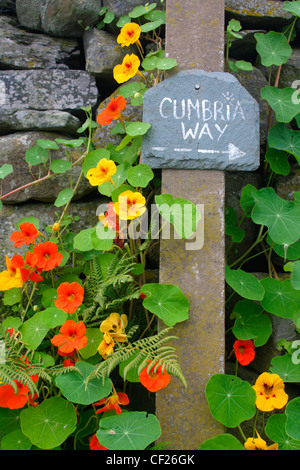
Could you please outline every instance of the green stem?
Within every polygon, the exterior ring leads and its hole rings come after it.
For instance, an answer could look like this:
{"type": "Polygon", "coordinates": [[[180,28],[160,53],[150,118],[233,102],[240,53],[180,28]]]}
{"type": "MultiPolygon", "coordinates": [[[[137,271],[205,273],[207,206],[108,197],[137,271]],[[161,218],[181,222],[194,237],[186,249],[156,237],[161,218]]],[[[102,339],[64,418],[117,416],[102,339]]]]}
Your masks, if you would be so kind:
{"type": "Polygon", "coordinates": [[[244,441],[245,443],[247,439],[246,438],[241,428],[240,424],[237,426],[244,441]]]}
{"type": "Polygon", "coordinates": [[[261,227],[258,236],[256,240],[246,252],[239,258],[230,265],[229,264],[229,268],[231,268],[245,258],[245,256],[253,250],[255,246],[261,242],[265,236],[266,236],[267,232],[263,235],[262,234],[263,228],[264,230],[264,225],[261,225],[261,227]]]}

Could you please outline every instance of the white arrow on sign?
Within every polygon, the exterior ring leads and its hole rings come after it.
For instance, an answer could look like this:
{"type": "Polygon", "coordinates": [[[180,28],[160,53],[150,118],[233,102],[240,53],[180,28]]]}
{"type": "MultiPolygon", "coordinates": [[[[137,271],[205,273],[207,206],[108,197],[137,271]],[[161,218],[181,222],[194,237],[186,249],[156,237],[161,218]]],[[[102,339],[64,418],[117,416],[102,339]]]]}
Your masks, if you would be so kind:
{"type": "Polygon", "coordinates": [[[217,150],[199,149],[198,150],[199,153],[211,153],[228,154],[229,156],[229,160],[232,161],[244,156],[246,154],[232,143],[229,143],[228,148],[228,150],[222,151],[217,150]]]}

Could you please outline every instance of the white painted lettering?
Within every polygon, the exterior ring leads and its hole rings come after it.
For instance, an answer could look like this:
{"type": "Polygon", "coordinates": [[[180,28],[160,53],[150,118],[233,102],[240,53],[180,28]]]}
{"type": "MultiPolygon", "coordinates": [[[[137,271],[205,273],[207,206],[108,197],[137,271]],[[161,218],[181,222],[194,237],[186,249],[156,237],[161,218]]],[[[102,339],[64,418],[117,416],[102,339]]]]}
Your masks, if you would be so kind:
{"type": "Polygon", "coordinates": [[[228,126],[227,124],[225,125],[223,129],[222,130],[218,124],[215,124],[215,127],[220,134],[217,140],[219,141],[223,135],[228,126]]]}
{"type": "Polygon", "coordinates": [[[161,117],[166,118],[170,117],[169,116],[164,114],[163,113],[162,109],[165,102],[166,101],[170,101],[168,102],[172,103],[172,99],[171,99],[167,97],[166,97],[164,98],[163,98],[160,104],[159,108],[159,112],[161,116],[161,117]]]}
{"type": "Polygon", "coordinates": [[[178,116],[177,113],[177,100],[174,100],[173,103],[173,115],[175,119],[183,119],[185,115],[185,101],[186,100],[182,99],[181,104],[181,116],[178,116]]]}
{"type": "Polygon", "coordinates": [[[219,115],[219,119],[225,121],[225,119],[224,115],[222,111],[223,107],[223,103],[220,101],[215,101],[214,104],[214,121],[217,121],[219,115]]]}
{"type": "Polygon", "coordinates": [[[203,121],[207,121],[211,119],[213,115],[211,109],[211,102],[208,100],[202,100],[202,113],[203,121]]]}
{"type": "Polygon", "coordinates": [[[213,138],[210,131],[209,126],[206,122],[202,128],[199,134],[199,139],[198,137],[199,141],[201,139],[203,135],[208,135],[212,141],[213,139],[213,138]]]}
{"type": "Polygon", "coordinates": [[[245,120],[245,118],[241,105],[239,101],[237,101],[237,104],[234,111],[232,118],[232,120],[236,120],[235,119],[238,114],[241,115],[242,119],[245,120]]]}
{"type": "Polygon", "coordinates": [[[184,140],[188,138],[190,136],[194,139],[196,139],[196,136],[198,131],[199,125],[199,123],[197,123],[195,127],[194,132],[193,131],[191,128],[187,129],[187,131],[185,130],[185,126],[183,122],[181,122],[182,134],[184,140]]]}
{"type": "Polygon", "coordinates": [[[187,110],[188,108],[187,116],[190,121],[191,117],[191,108],[193,108],[196,112],[197,119],[200,119],[200,113],[199,104],[199,100],[197,99],[195,104],[193,104],[191,99],[188,99],[187,102],[187,110]]]}

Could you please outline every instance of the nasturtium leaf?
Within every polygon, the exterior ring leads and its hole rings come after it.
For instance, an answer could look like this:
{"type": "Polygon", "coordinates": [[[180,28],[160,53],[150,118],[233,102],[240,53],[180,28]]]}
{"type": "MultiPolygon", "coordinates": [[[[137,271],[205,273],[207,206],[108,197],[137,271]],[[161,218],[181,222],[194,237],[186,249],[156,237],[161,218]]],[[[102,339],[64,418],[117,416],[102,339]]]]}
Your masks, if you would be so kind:
{"type": "MultiPolygon", "coordinates": [[[[293,155],[300,162],[300,131],[291,129],[286,127],[284,123],[276,123],[270,130],[268,134],[268,141],[269,147],[273,149],[282,150],[293,155]]],[[[283,165],[287,166],[286,163],[283,165]]]]}
{"type": "Polygon", "coordinates": [[[54,140],[60,144],[61,144],[71,148],[77,148],[81,146],[84,142],[84,140],[83,138],[75,139],[66,139],[58,138],[54,140]]]}
{"type": "Polygon", "coordinates": [[[232,289],[236,291],[239,295],[247,299],[252,300],[262,300],[264,295],[264,290],[259,280],[252,274],[244,271],[240,269],[235,270],[231,269],[227,266],[225,266],[225,279],[232,289]]]}
{"type": "Polygon", "coordinates": [[[49,157],[49,153],[48,149],[44,149],[36,145],[26,151],[25,156],[26,162],[33,166],[43,163],[47,162],[49,157]]]}
{"type": "Polygon", "coordinates": [[[137,165],[130,168],[127,174],[128,183],[135,187],[143,187],[141,188],[147,187],[150,181],[154,178],[154,174],[152,170],[147,164],[142,164],[142,163],[137,165]]]}
{"type": "Polygon", "coordinates": [[[289,354],[286,354],[281,356],[277,356],[272,359],[271,362],[270,372],[274,373],[280,376],[284,382],[300,382],[300,363],[293,361],[293,355],[289,354]]]}
{"type": "MultiPolygon", "coordinates": [[[[290,271],[291,273],[291,283],[294,289],[299,290],[300,290],[300,260],[298,260],[294,262],[290,262],[283,266],[285,271],[290,271]]],[[[300,307],[299,305],[299,309],[300,311],[300,307]]]]}
{"type": "Polygon", "coordinates": [[[147,296],[143,301],[143,306],[152,313],[156,315],[168,326],[173,326],[177,323],[188,319],[189,301],[178,286],[174,285],[149,283],[141,287],[141,292],[147,296]]]}
{"type": "Polygon", "coordinates": [[[141,5],[136,6],[128,15],[131,18],[137,18],[146,14],[153,10],[156,7],[157,3],[154,3],[150,4],[146,4],[145,6],[141,5]]]}
{"type": "Polygon", "coordinates": [[[300,439],[300,429],[299,425],[300,419],[300,397],[298,397],[293,399],[287,403],[285,413],[287,417],[286,427],[285,428],[288,435],[292,438],[299,441],[300,439]]]}
{"type": "Polygon", "coordinates": [[[55,288],[46,288],[43,292],[41,301],[44,308],[47,309],[48,307],[52,307],[54,306],[54,302],[58,296],[57,291],[55,288]]]}
{"type": "Polygon", "coordinates": [[[235,62],[236,67],[241,70],[248,71],[249,71],[253,70],[253,66],[250,62],[242,60],[239,60],[235,62]]]}
{"type": "Polygon", "coordinates": [[[236,427],[243,421],[251,419],[254,415],[256,411],[256,393],[250,384],[236,376],[225,374],[214,374],[209,380],[205,388],[205,392],[211,414],[218,421],[230,428],[236,427]]]}
{"type": "Polygon", "coordinates": [[[92,250],[93,248],[93,243],[92,236],[95,232],[95,228],[91,228],[81,230],[74,238],[73,243],[74,250],[75,249],[83,252],[92,250]]]}
{"type": "Polygon", "coordinates": [[[141,92],[141,90],[146,89],[146,85],[143,83],[133,82],[122,86],[119,90],[119,95],[123,96],[125,98],[133,97],[137,92],[141,92]]]}
{"type": "Polygon", "coordinates": [[[121,16],[116,24],[117,27],[120,28],[121,28],[126,24],[131,22],[131,18],[129,16],[125,15],[123,16],[121,16]]]}
{"type": "Polygon", "coordinates": [[[35,144],[44,149],[53,149],[58,150],[59,148],[55,141],[46,139],[38,139],[35,144]]]}
{"type": "Polygon", "coordinates": [[[19,429],[5,435],[1,440],[1,444],[0,447],[1,450],[29,450],[32,446],[32,444],[29,438],[24,435],[20,429],[19,429]]]}
{"type": "Polygon", "coordinates": [[[22,432],[30,439],[32,443],[41,449],[52,449],[63,443],[67,438],[76,429],[77,419],[76,411],[73,404],[61,397],[52,397],[43,401],[36,407],[30,407],[26,409],[23,409],[20,416],[22,432]]]}
{"type": "Polygon", "coordinates": [[[144,33],[152,31],[160,27],[165,22],[163,18],[162,18],[154,21],[148,22],[142,25],[141,26],[141,32],[144,33]]]}
{"type": "Polygon", "coordinates": [[[227,207],[225,211],[225,234],[231,237],[232,241],[236,243],[240,243],[243,239],[245,235],[245,231],[238,226],[237,223],[237,215],[235,211],[232,207],[227,207]]]}
{"type": "Polygon", "coordinates": [[[31,364],[41,364],[44,366],[42,367],[47,367],[54,366],[55,362],[54,358],[52,356],[41,351],[35,351],[35,352],[32,359],[31,360],[31,364]]]}
{"type": "Polygon", "coordinates": [[[290,437],[285,430],[287,418],[285,413],[280,413],[278,414],[274,414],[269,417],[265,427],[265,433],[274,443],[278,443],[278,450],[300,450],[300,440],[296,440],[290,437]]]}
{"type": "Polygon", "coordinates": [[[76,367],[81,371],[72,371],[59,375],[56,379],[56,384],[64,396],[71,402],[86,405],[88,405],[108,396],[110,394],[112,387],[112,381],[107,377],[103,383],[102,377],[98,379],[98,378],[87,380],[89,375],[95,371],[96,366],[83,361],[76,362],[76,367]]]}
{"type": "Polygon", "coordinates": [[[42,341],[45,337],[49,329],[47,325],[42,321],[42,312],[38,312],[27,320],[20,326],[19,330],[22,335],[22,342],[26,343],[26,348],[34,350],[40,345],[42,341]]]}
{"type": "Polygon", "coordinates": [[[163,194],[155,197],[155,202],[158,210],[164,220],[171,223],[179,237],[188,238],[192,236],[195,232],[199,221],[201,217],[200,210],[192,202],[182,198],[175,198],[169,194],[163,194]]]}
{"type": "Polygon", "coordinates": [[[298,260],[300,257],[300,240],[290,245],[280,245],[273,243],[268,234],[266,240],[270,246],[272,244],[272,248],[274,252],[275,252],[285,260],[298,260]]]}
{"type": "Polygon", "coordinates": [[[278,87],[270,86],[265,86],[261,91],[261,97],[267,101],[272,109],[274,110],[277,121],[287,123],[291,121],[300,111],[300,104],[297,104],[293,98],[295,91],[293,88],[288,87],[280,89],[278,87]]]}
{"type": "Polygon", "coordinates": [[[108,161],[110,158],[110,152],[106,149],[101,148],[92,151],[88,153],[84,160],[82,167],[82,168],[85,178],[87,175],[88,170],[92,168],[96,168],[96,167],[98,163],[102,158],[106,158],[108,161]]]}
{"type": "Polygon", "coordinates": [[[283,9],[290,12],[291,13],[295,16],[300,17],[300,2],[299,0],[293,1],[285,1],[283,4],[283,9]]]}
{"type": "Polygon", "coordinates": [[[96,434],[97,438],[102,445],[110,450],[143,450],[161,435],[161,429],[160,424],[155,415],[144,412],[133,411],[131,412],[122,413],[119,415],[114,415],[101,419],[99,429],[96,434]]]}
{"type": "Polygon", "coordinates": [[[67,320],[68,314],[66,313],[62,310],[56,307],[50,307],[41,312],[41,319],[44,324],[50,329],[55,328],[58,326],[60,326],[67,320]]]}
{"type": "Polygon", "coordinates": [[[15,331],[17,331],[22,323],[22,321],[20,317],[14,317],[8,316],[10,317],[7,317],[2,321],[0,326],[2,327],[4,331],[5,331],[10,328],[14,328],[15,331]]]}
{"type": "Polygon", "coordinates": [[[286,152],[284,151],[269,147],[265,156],[266,161],[268,162],[272,171],[277,174],[283,175],[285,176],[289,174],[290,170],[290,166],[286,152]]]}
{"type": "Polygon", "coordinates": [[[102,184],[98,186],[98,191],[102,194],[107,196],[110,197],[113,191],[125,182],[127,178],[127,173],[129,169],[131,166],[129,162],[124,162],[118,165],[117,166],[116,172],[112,177],[113,184],[109,181],[102,184]]]}
{"type": "Polygon", "coordinates": [[[221,434],[211,438],[205,441],[200,445],[199,450],[223,450],[221,451],[228,450],[245,450],[244,446],[241,443],[236,437],[230,434],[221,434]]]}
{"type": "Polygon", "coordinates": [[[3,304],[6,305],[11,305],[9,306],[15,305],[15,304],[20,302],[22,298],[22,295],[21,288],[12,288],[4,292],[3,299],[3,304]]]}
{"type": "Polygon", "coordinates": [[[299,310],[300,300],[300,291],[293,288],[290,279],[283,280],[270,278],[261,279],[261,283],[265,291],[264,297],[261,303],[262,308],[269,313],[276,315],[282,318],[291,318],[292,320],[294,314],[299,310]]]}
{"type": "Polygon", "coordinates": [[[72,198],[74,193],[72,188],[63,188],[65,189],[61,190],[56,199],[54,203],[55,206],[57,207],[61,207],[69,202],[72,198]]]}
{"type": "Polygon", "coordinates": [[[113,241],[116,235],[115,231],[109,227],[105,227],[100,221],[97,225],[95,230],[91,237],[93,245],[93,249],[101,251],[107,251],[111,249],[113,245],[113,241]]]}
{"type": "Polygon", "coordinates": [[[53,160],[50,165],[50,170],[51,170],[55,173],[61,174],[59,173],[64,173],[72,168],[72,162],[68,160],[56,159],[57,160],[53,160]]]}
{"type": "Polygon", "coordinates": [[[300,206],[296,205],[294,201],[287,201],[279,197],[273,188],[269,187],[267,188],[263,188],[254,193],[253,196],[256,202],[252,212],[252,219],[254,223],[264,225],[268,227],[270,237],[275,243],[283,245],[285,244],[290,245],[299,239],[300,229],[300,206]]]}
{"type": "Polygon", "coordinates": [[[102,341],[103,335],[100,331],[99,328],[87,328],[86,331],[85,335],[88,339],[88,342],[86,346],[80,350],[80,354],[83,359],[86,359],[90,357],[95,355],[97,352],[97,348],[98,348],[101,341],[102,341]]]}
{"type": "Polygon", "coordinates": [[[13,168],[11,164],[3,164],[0,168],[0,179],[4,179],[7,176],[13,172],[13,168]]]}
{"type": "Polygon", "coordinates": [[[260,55],[262,65],[269,67],[273,65],[279,66],[287,62],[292,53],[292,49],[288,42],[287,38],[282,34],[278,32],[270,31],[267,33],[258,33],[254,34],[256,41],[256,47],[257,51],[260,55]]]}
{"type": "Polygon", "coordinates": [[[27,222],[31,223],[35,226],[38,231],[40,227],[40,222],[38,218],[31,216],[27,216],[29,217],[26,217],[19,219],[18,223],[16,225],[17,230],[21,224],[25,222],[27,222]]]}
{"type": "Polygon", "coordinates": [[[138,352],[136,353],[135,353],[127,359],[128,360],[122,362],[119,366],[119,372],[121,377],[130,382],[140,382],[139,377],[138,370],[140,363],[140,362],[136,365],[130,365],[139,354],[139,352],[138,352]]]}
{"type": "Polygon", "coordinates": [[[261,346],[265,344],[269,338],[272,332],[272,326],[270,318],[262,313],[261,307],[255,302],[247,300],[240,300],[235,306],[230,317],[231,319],[235,319],[235,323],[232,331],[236,338],[242,340],[248,340],[253,339],[255,346],[261,346]]]}
{"type": "Polygon", "coordinates": [[[139,135],[143,135],[147,133],[151,126],[151,124],[143,122],[130,122],[126,128],[126,133],[130,136],[134,137],[139,135]]]}
{"type": "Polygon", "coordinates": [[[242,192],[240,200],[240,205],[243,210],[246,217],[251,217],[251,212],[255,204],[255,199],[254,201],[253,194],[258,190],[253,185],[249,184],[242,188],[242,192]]]}
{"type": "Polygon", "coordinates": [[[16,430],[20,428],[20,415],[21,409],[12,409],[4,408],[0,407],[0,433],[6,434],[16,430]]]}

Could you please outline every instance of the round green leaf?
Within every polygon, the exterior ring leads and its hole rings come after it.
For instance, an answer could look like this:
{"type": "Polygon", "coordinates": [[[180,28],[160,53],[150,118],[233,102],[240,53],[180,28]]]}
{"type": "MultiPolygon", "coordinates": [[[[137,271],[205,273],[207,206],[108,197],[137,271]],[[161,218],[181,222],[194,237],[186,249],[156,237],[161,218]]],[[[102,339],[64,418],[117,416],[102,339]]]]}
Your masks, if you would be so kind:
{"type": "Polygon", "coordinates": [[[274,357],[271,361],[270,371],[280,376],[284,382],[300,382],[300,367],[299,360],[297,360],[297,363],[293,362],[293,356],[289,354],[284,354],[286,355],[274,357]]]}
{"type": "Polygon", "coordinates": [[[95,228],[91,228],[87,229],[84,229],[75,236],[73,241],[73,245],[74,249],[78,250],[83,252],[92,250],[93,249],[93,245],[92,236],[95,232],[95,228]]]}
{"type": "MultiPolygon", "coordinates": [[[[291,154],[300,162],[300,131],[291,129],[286,127],[284,123],[276,123],[270,130],[268,134],[268,141],[269,147],[273,149],[282,150],[291,154]]],[[[284,162],[285,167],[288,166],[284,162]]],[[[273,156],[271,155],[269,158],[273,156]]]]}
{"type": "Polygon", "coordinates": [[[6,305],[13,305],[20,302],[22,298],[21,288],[13,288],[6,291],[5,292],[3,298],[3,304],[6,305]]]}
{"type": "Polygon", "coordinates": [[[131,18],[137,18],[143,15],[148,13],[154,9],[156,7],[157,3],[153,3],[151,4],[146,4],[145,6],[141,5],[136,6],[128,15],[131,18]]]}
{"type": "Polygon", "coordinates": [[[135,137],[133,136],[143,135],[147,133],[151,126],[151,124],[142,122],[130,122],[126,128],[126,133],[130,136],[135,137]]]}
{"type": "Polygon", "coordinates": [[[59,375],[56,379],[56,384],[63,394],[69,401],[85,405],[88,405],[108,396],[110,394],[112,387],[112,381],[107,377],[104,382],[102,378],[98,379],[94,379],[87,381],[88,376],[97,368],[93,365],[82,361],[76,363],[76,367],[80,370],[80,373],[76,371],[71,371],[67,373],[59,375]]]}
{"type": "Polygon", "coordinates": [[[285,411],[287,418],[286,427],[286,431],[288,435],[294,439],[299,441],[300,439],[300,429],[299,425],[300,419],[300,397],[297,397],[289,402],[286,406],[286,411],[285,411]]]}
{"type": "Polygon", "coordinates": [[[24,435],[20,429],[19,429],[7,434],[2,438],[1,443],[1,450],[29,450],[32,446],[32,444],[29,438],[24,435]]]}
{"type": "Polygon", "coordinates": [[[300,441],[292,438],[288,435],[285,429],[286,425],[287,418],[285,413],[281,413],[279,414],[275,414],[269,417],[265,429],[266,434],[273,442],[278,443],[279,450],[300,450],[300,441]]]}
{"type": "Polygon", "coordinates": [[[38,312],[22,324],[19,329],[22,335],[22,340],[26,345],[28,349],[34,350],[39,346],[46,335],[49,329],[47,325],[43,322],[42,317],[42,312],[38,312]]]}
{"type": "Polygon", "coordinates": [[[138,165],[130,168],[127,174],[128,183],[135,187],[146,187],[153,178],[154,174],[151,168],[146,164],[140,164],[138,165]]]}
{"type": "Polygon", "coordinates": [[[257,42],[256,47],[257,51],[260,55],[262,65],[269,67],[273,65],[279,66],[287,62],[287,61],[291,55],[292,51],[291,47],[288,42],[287,38],[282,34],[278,32],[271,31],[265,34],[263,33],[256,33],[254,36],[257,42]]]}
{"type": "Polygon", "coordinates": [[[45,400],[36,407],[32,407],[22,410],[20,417],[21,421],[21,428],[23,433],[30,439],[33,444],[42,449],[52,449],[58,446],[66,440],[69,435],[73,433],[76,428],[77,420],[76,412],[74,406],[66,400],[60,397],[52,397],[45,400]]]}
{"type": "Polygon", "coordinates": [[[232,428],[237,426],[243,421],[251,419],[254,415],[256,411],[256,393],[250,384],[236,376],[224,374],[214,374],[209,380],[206,386],[205,391],[209,406],[209,408],[214,418],[226,426],[232,428]]]}
{"type": "Polygon", "coordinates": [[[26,162],[33,166],[43,163],[45,163],[48,161],[49,155],[48,149],[44,149],[36,145],[26,151],[25,156],[26,162]]]}
{"type": "Polygon", "coordinates": [[[230,317],[231,319],[235,319],[235,323],[232,331],[236,338],[242,340],[248,340],[253,339],[255,346],[261,346],[265,344],[269,338],[272,332],[272,326],[270,318],[266,315],[262,314],[262,310],[257,303],[247,300],[241,300],[236,304],[230,317]]]}
{"type": "Polygon", "coordinates": [[[246,217],[250,217],[251,216],[251,212],[255,204],[255,199],[254,201],[253,194],[258,190],[253,185],[249,184],[242,188],[242,192],[240,200],[240,205],[244,212],[246,217]]]}
{"type": "Polygon", "coordinates": [[[241,296],[247,299],[252,300],[262,300],[264,295],[264,290],[259,280],[255,276],[240,269],[236,270],[232,270],[227,266],[225,266],[225,278],[227,283],[241,296]]]}
{"type": "Polygon", "coordinates": [[[288,175],[290,171],[290,166],[286,152],[284,151],[269,147],[265,156],[266,161],[270,164],[270,167],[274,173],[282,175],[288,175]]]}
{"type": "Polygon", "coordinates": [[[51,170],[55,173],[61,174],[59,173],[64,173],[72,168],[72,162],[68,160],[56,159],[58,160],[53,160],[50,165],[50,170],[51,170]]]}
{"type": "Polygon", "coordinates": [[[88,342],[86,346],[80,350],[81,358],[86,359],[93,356],[97,353],[97,349],[101,341],[102,341],[103,335],[100,331],[99,328],[87,328],[86,331],[85,335],[88,339],[88,342]]]}
{"type": "Polygon", "coordinates": [[[7,408],[4,408],[0,407],[0,432],[5,434],[19,429],[20,427],[20,414],[22,410],[20,409],[15,409],[11,410],[7,408]]]}
{"type": "Polygon", "coordinates": [[[269,187],[267,188],[263,188],[254,193],[253,196],[256,202],[252,212],[252,220],[257,224],[261,224],[267,226],[269,230],[269,234],[271,238],[275,243],[283,245],[290,245],[299,240],[300,224],[300,206],[296,205],[293,201],[287,201],[279,197],[273,188],[269,187]]]}
{"type": "Polygon", "coordinates": [[[36,228],[38,231],[40,228],[40,222],[38,218],[31,216],[27,216],[29,217],[24,217],[20,219],[19,220],[17,224],[16,225],[17,230],[21,224],[25,222],[28,222],[33,224],[36,228]]]}
{"type": "Polygon", "coordinates": [[[149,283],[144,285],[141,290],[142,293],[146,295],[146,297],[143,301],[143,306],[152,313],[156,315],[168,326],[172,326],[187,319],[188,319],[189,303],[187,298],[180,289],[180,288],[174,285],[149,283]]]}
{"type": "Polygon", "coordinates": [[[46,139],[38,139],[36,142],[36,144],[40,147],[44,149],[53,149],[58,150],[59,148],[57,144],[54,141],[46,139]]]}
{"type": "Polygon", "coordinates": [[[102,445],[110,450],[143,450],[160,436],[161,432],[160,424],[155,415],[144,412],[126,412],[119,415],[115,415],[101,419],[99,429],[96,434],[99,441],[102,445]]]}
{"type": "Polygon", "coordinates": [[[3,164],[0,169],[0,179],[3,179],[7,176],[13,172],[13,168],[12,165],[8,164],[3,164]]]}
{"type": "Polygon", "coordinates": [[[261,279],[261,283],[265,291],[264,297],[261,303],[262,308],[268,312],[283,318],[293,318],[294,313],[295,313],[299,310],[300,300],[300,291],[293,288],[290,279],[283,280],[270,278],[261,279]]]}
{"type": "Polygon", "coordinates": [[[237,438],[230,434],[221,434],[205,441],[200,445],[199,450],[223,450],[221,451],[228,450],[245,450],[244,446],[240,443],[237,438]]]}
{"type": "Polygon", "coordinates": [[[300,17],[300,2],[299,0],[296,0],[292,1],[285,1],[283,5],[283,9],[290,12],[291,13],[295,16],[300,17]]]}
{"type": "Polygon", "coordinates": [[[300,260],[296,260],[295,262],[290,262],[285,265],[284,266],[284,270],[287,271],[291,271],[291,283],[294,289],[299,290],[300,290],[300,260]]]}
{"type": "Polygon", "coordinates": [[[300,111],[300,104],[296,103],[293,97],[295,93],[295,89],[287,87],[280,89],[278,87],[270,86],[265,86],[261,91],[261,97],[266,100],[274,111],[277,121],[287,123],[291,121],[300,111]]]}
{"type": "Polygon", "coordinates": [[[107,251],[111,249],[113,245],[113,239],[115,238],[116,234],[114,230],[108,227],[106,227],[100,222],[99,222],[96,227],[94,234],[92,236],[93,249],[102,251],[103,250],[107,250],[107,251]]]}
{"type": "Polygon", "coordinates": [[[66,313],[62,310],[56,307],[50,307],[41,312],[41,319],[44,324],[50,329],[60,326],[67,320],[68,314],[66,313]]]}
{"type": "Polygon", "coordinates": [[[66,204],[72,199],[73,195],[73,189],[71,188],[66,188],[62,190],[61,190],[56,199],[54,203],[54,204],[56,207],[60,207],[66,204]]]}

